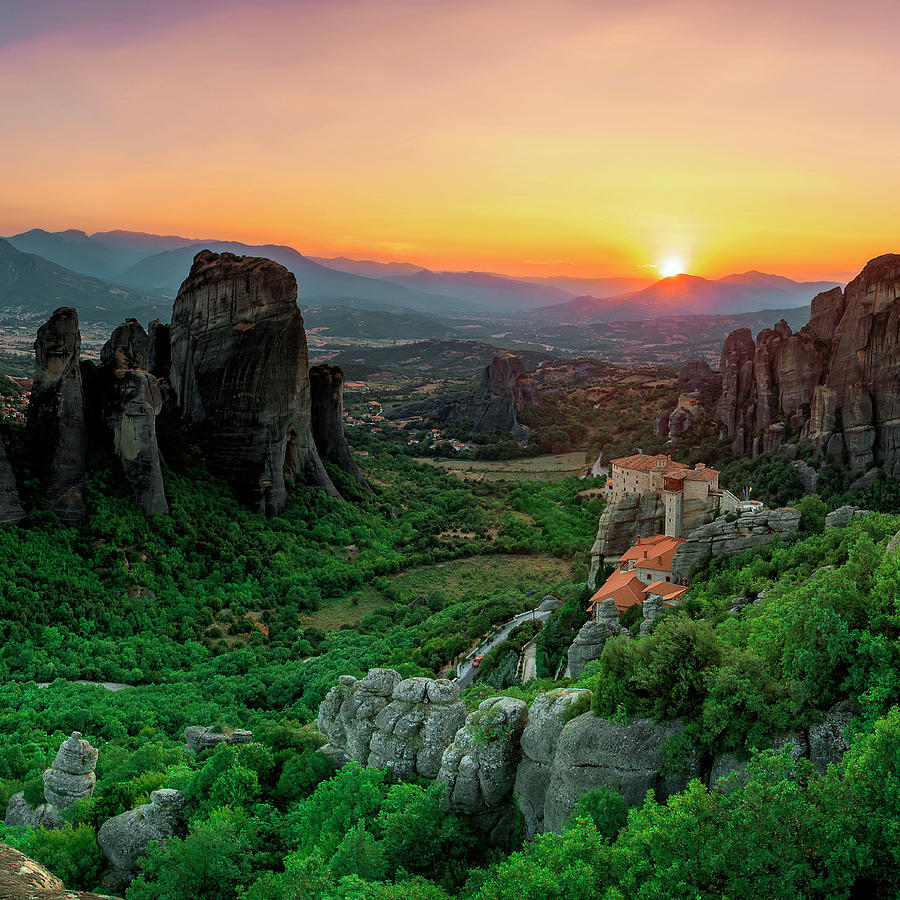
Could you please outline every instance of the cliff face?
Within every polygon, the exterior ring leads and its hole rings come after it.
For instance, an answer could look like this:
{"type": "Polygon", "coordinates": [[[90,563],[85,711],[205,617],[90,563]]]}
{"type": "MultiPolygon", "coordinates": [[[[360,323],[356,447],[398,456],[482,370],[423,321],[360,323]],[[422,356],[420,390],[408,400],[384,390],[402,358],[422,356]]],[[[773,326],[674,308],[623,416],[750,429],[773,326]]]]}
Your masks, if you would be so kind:
{"type": "Polygon", "coordinates": [[[890,254],[871,260],[843,292],[838,287],[817,296],[812,303],[810,322],[794,335],[784,321],[760,333],[755,343],[747,328],[730,334],[720,358],[723,390],[715,413],[726,428],[734,453],[748,455],[781,448],[785,443],[808,442],[820,461],[829,460],[857,475],[876,464],[895,478],[900,474],[900,255],[890,254]]]}
{"type": "Polygon", "coordinates": [[[87,448],[83,388],[80,364],[81,339],[76,311],[68,306],[54,311],[49,320],[39,329],[35,343],[35,375],[27,413],[26,437],[47,502],[65,524],[73,525],[80,521],[86,513],[83,496],[87,465],[87,448]]]}
{"type": "Polygon", "coordinates": [[[343,398],[344,378],[342,370],[338,366],[318,365],[310,368],[309,373],[311,392],[311,419],[313,434],[317,451],[322,459],[332,461],[364,487],[366,482],[346,441],[343,425],[343,398]]]}
{"type": "Polygon", "coordinates": [[[199,430],[207,440],[212,462],[243,502],[256,511],[275,516],[284,510],[287,497],[286,483],[298,476],[333,495],[337,495],[316,451],[311,425],[307,343],[297,299],[296,278],[282,266],[267,259],[213,253],[205,250],[196,255],[190,273],[176,296],[170,333],[171,351],[170,381],[183,423],[199,430]]]}

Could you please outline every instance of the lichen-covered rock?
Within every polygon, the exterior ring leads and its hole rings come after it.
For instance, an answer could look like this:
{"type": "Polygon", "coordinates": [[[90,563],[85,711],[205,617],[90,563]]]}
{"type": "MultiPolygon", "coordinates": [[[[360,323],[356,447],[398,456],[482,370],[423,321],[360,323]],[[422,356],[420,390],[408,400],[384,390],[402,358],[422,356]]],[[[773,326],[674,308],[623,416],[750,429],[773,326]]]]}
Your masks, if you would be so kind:
{"type": "Polygon", "coordinates": [[[94,770],[97,764],[98,752],[79,732],[73,732],[70,737],[61,744],[51,768],[43,773],[45,801],[60,810],[64,810],[79,800],[92,796],[96,781],[94,770]]]}
{"type": "Polygon", "coordinates": [[[834,510],[828,513],[825,518],[825,527],[843,528],[848,526],[854,517],[864,515],[868,512],[856,506],[846,505],[834,510]]]}
{"type": "Polygon", "coordinates": [[[171,357],[170,381],[184,423],[205,437],[212,464],[230,484],[238,497],[252,509],[271,516],[283,512],[287,497],[286,483],[296,476],[337,496],[316,450],[311,427],[307,341],[297,300],[297,280],[286,268],[270,260],[204,250],[197,254],[175,301],[170,333],[171,357]]]}
{"type": "Polygon", "coordinates": [[[114,897],[87,892],[67,890],[60,879],[53,875],[43,866],[10,846],[0,843],[0,897],[4,900],[119,900],[114,897]]]}
{"type": "Polygon", "coordinates": [[[640,624],[640,632],[642,636],[647,635],[656,617],[664,609],[664,600],[660,595],[651,593],[647,596],[642,605],[643,620],[640,624]]]}
{"type": "Polygon", "coordinates": [[[390,769],[399,777],[419,776],[434,779],[440,771],[442,755],[466,720],[466,711],[455,684],[445,679],[412,678],[401,682],[393,689],[391,701],[376,716],[369,746],[368,766],[390,769]]]}
{"type": "Polygon", "coordinates": [[[45,324],[39,328],[35,342],[35,375],[27,412],[26,438],[35,468],[48,504],[65,524],[75,525],[87,514],[83,495],[87,468],[87,446],[83,387],[80,363],[81,338],[76,311],[68,306],[56,310],[45,324]]]}
{"type": "Polygon", "coordinates": [[[324,365],[311,366],[309,373],[311,392],[311,417],[312,429],[316,447],[321,458],[333,462],[363,486],[367,484],[346,441],[343,425],[343,396],[344,378],[342,370],[338,366],[324,365]]]}
{"type": "Polygon", "coordinates": [[[151,841],[161,840],[172,835],[177,828],[185,798],[179,790],[162,789],[151,792],[151,802],[106,820],[97,832],[97,842],[118,877],[125,882],[130,881],[137,872],[139,859],[151,841]]]}
{"type": "Polygon", "coordinates": [[[649,789],[659,801],[685,788],[690,778],[699,776],[699,764],[695,759],[687,760],[680,771],[665,775],[666,757],[663,744],[681,730],[680,722],[656,723],[648,719],[634,719],[624,726],[587,712],[565,724],[559,737],[544,808],[544,830],[559,832],[570,817],[581,794],[603,787],[619,791],[629,805],[640,805],[649,789]]]}
{"type": "Polygon", "coordinates": [[[566,723],[589,708],[592,697],[591,691],[581,689],[561,688],[539,695],[529,707],[527,723],[522,733],[521,741],[522,759],[517,769],[514,788],[516,800],[525,820],[526,837],[530,839],[544,830],[544,807],[559,736],[566,723]]]}
{"type": "Polygon", "coordinates": [[[528,709],[524,701],[496,696],[483,701],[475,712],[471,713],[443,753],[437,780],[448,785],[446,798],[449,809],[455,813],[473,817],[481,829],[490,833],[492,841],[500,844],[506,838],[514,809],[511,802],[516,773],[522,754],[520,741],[528,716],[528,709]]]}
{"type": "Polygon", "coordinates": [[[855,711],[854,705],[845,700],[834,705],[825,716],[822,722],[811,725],[808,730],[809,759],[818,771],[824,772],[829,764],[840,762],[850,745],[845,732],[854,717],[855,711]]]}
{"type": "Polygon", "coordinates": [[[686,540],[678,546],[673,562],[673,579],[677,581],[687,577],[694,566],[703,564],[710,558],[721,554],[730,555],[763,546],[778,537],[796,533],[799,527],[801,515],[798,510],[787,507],[776,509],[745,512],[732,522],[725,515],[690,532],[686,540]]]}
{"type": "Polygon", "coordinates": [[[53,804],[47,803],[41,804],[34,808],[26,800],[23,792],[19,792],[10,796],[4,821],[6,825],[38,827],[46,829],[59,828],[63,823],[59,812],[53,804]]]}
{"type": "Polygon", "coordinates": [[[187,749],[198,752],[214,748],[221,743],[232,745],[252,743],[253,738],[252,730],[236,729],[226,732],[218,731],[212,726],[195,726],[187,726],[184,731],[185,745],[187,749]]]}
{"type": "Polygon", "coordinates": [[[589,619],[579,631],[568,650],[568,669],[569,677],[576,678],[582,674],[588,662],[600,658],[607,640],[611,637],[620,635],[631,637],[630,632],[621,625],[619,615],[614,602],[610,597],[597,604],[596,619],[589,619]]]}

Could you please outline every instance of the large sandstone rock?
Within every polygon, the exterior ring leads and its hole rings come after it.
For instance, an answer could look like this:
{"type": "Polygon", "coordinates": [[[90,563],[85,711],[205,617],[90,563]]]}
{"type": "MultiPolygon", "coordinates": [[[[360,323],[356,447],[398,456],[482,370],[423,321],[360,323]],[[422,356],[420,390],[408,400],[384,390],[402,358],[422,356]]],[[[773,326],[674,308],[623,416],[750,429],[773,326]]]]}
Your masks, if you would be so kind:
{"type": "Polygon", "coordinates": [[[728,517],[721,516],[710,523],[692,531],[684,542],[677,548],[673,562],[673,580],[679,582],[688,576],[695,565],[702,565],[710,558],[721,554],[732,555],[763,546],[778,537],[796,533],[799,527],[801,515],[798,510],[787,507],[773,510],[763,509],[757,512],[745,512],[733,521],[728,521],[728,517]]]}
{"type": "Polygon", "coordinates": [[[595,618],[589,619],[579,631],[568,650],[568,676],[575,679],[583,673],[587,663],[601,657],[607,640],[611,637],[620,635],[631,637],[630,632],[621,625],[620,618],[613,599],[607,598],[598,605],[595,618]]]}
{"type": "Polygon", "coordinates": [[[147,371],[151,340],[137,320],[129,319],[115,330],[101,351],[101,368],[91,380],[88,395],[92,404],[99,406],[103,424],[111,434],[113,449],[120,461],[127,478],[145,515],[168,514],[168,507],[163,482],[156,430],[156,420],[162,408],[162,398],[156,377],[147,371]]]}
{"type": "Polygon", "coordinates": [[[137,873],[139,859],[151,841],[162,840],[172,835],[178,826],[185,800],[180,790],[162,789],[151,792],[151,802],[125,812],[104,822],[97,833],[97,843],[109,862],[119,880],[128,883],[137,873]]]}
{"type": "Polygon", "coordinates": [[[56,310],[45,324],[40,327],[35,342],[35,375],[27,412],[26,438],[37,475],[48,503],[65,524],[76,525],[86,514],[83,494],[87,467],[87,446],[83,388],[80,364],[81,339],[76,311],[68,306],[56,310]]]}
{"type": "MultiPolygon", "coordinates": [[[[768,445],[758,437],[781,418],[786,448],[798,441],[810,443],[819,461],[829,461],[857,476],[876,466],[894,478],[900,476],[900,254],[887,254],[870,261],[842,292],[838,287],[823,293],[812,300],[810,322],[796,335],[783,322],[760,333],[755,344],[747,328],[732,333],[725,342],[720,367],[724,385],[715,413],[726,429],[735,454],[761,453],[768,445]]],[[[782,449],[770,441],[768,449],[782,449]]]]}
{"type": "Polygon", "coordinates": [[[287,497],[286,483],[296,476],[337,496],[315,448],[311,425],[307,343],[297,299],[297,281],[287,269],[271,260],[203,251],[197,254],[175,300],[171,329],[171,385],[184,422],[206,438],[210,459],[241,500],[252,509],[273,516],[283,511],[287,497]]]}
{"type": "Polygon", "coordinates": [[[361,485],[366,486],[366,481],[355,460],[346,440],[343,425],[343,396],[344,378],[342,370],[338,366],[324,365],[311,366],[309,373],[311,392],[311,419],[313,434],[317,450],[321,459],[333,462],[357,481],[361,485]]]}
{"type": "Polygon", "coordinates": [[[628,494],[617,501],[607,504],[600,516],[596,540],[591,550],[592,558],[588,584],[593,588],[598,588],[599,573],[605,559],[612,558],[618,559],[639,537],[647,537],[665,532],[665,511],[663,498],[656,494],[647,494],[641,497],[636,494],[628,494]]]}
{"type": "Polygon", "coordinates": [[[252,731],[241,729],[225,732],[219,731],[211,726],[195,726],[187,726],[184,731],[185,747],[195,752],[199,752],[212,749],[222,743],[233,745],[252,743],[253,738],[252,731]]]}
{"type": "Polygon", "coordinates": [[[393,689],[391,702],[375,717],[375,729],[370,740],[368,766],[389,769],[398,777],[405,778],[414,775],[434,779],[439,772],[443,755],[466,720],[465,704],[459,699],[459,691],[456,685],[445,679],[412,678],[401,682],[393,689]]]}
{"type": "Polygon", "coordinates": [[[468,423],[475,434],[496,430],[509,432],[518,439],[526,439],[528,432],[518,422],[516,412],[523,407],[541,405],[542,399],[535,385],[528,379],[521,360],[512,354],[504,353],[494,358],[483,372],[479,386],[470,393],[458,392],[411,403],[386,411],[385,415],[391,418],[420,416],[444,422],[456,421],[468,423]]]}
{"type": "Polygon", "coordinates": [[[73,732],[69,738],[61,744],[51,768],[43,773],[45,800],[60,810],[64,810],[79,800],[92,796],[96,781],[94,773],[98,757],[98,751],[78,732],[73,732]]]}
{"type": "Polygon", "coordinates": [[[0,438],[0,523],[14,523],[20,521],[25,514],[20,502],[15,475],[7,457],[5,445],[0,438]]]}
{"type": "Polygon", "coordinates": [[[452,812],[472,817],[479,828],[488,833],[493,843],[504,843],[514,815],[512,795],[517,769],[522,758],[521,739],[528,716],[528,708],[522,700],[500,697],[484,700],[477,710],[468,716],[443,754],[436,781],[447,784],[447,805],[452,812]]]}
{"type": "Polygon", "coordinates": [[[680,771],[664,775],[666,767],[665,741],[677,734],[681,727],[679,722],[656,723],[647,719],[636,719],[623,726],[586,712],[567,723],[560,734],[554,759],[544,809],[544,831],[559,832],[568,821],[580,795],[602,787],[619,791],[630,806],[639,805],[648,791],[652,791],[658,801],[684,789],[690,779],[700,775],[699,762],[689,759],[680,771]]]}
{"type": "Polygon", "coordinates": [[[61,880],[52,874],[43,866],[10,846],[0,843],[0,897],[4,900],[119,900],[114,897],[87,892],[67,890],[61,880]]]}
{"type": "Polygon", "coordinates": [[[590,691],[582,689],[560,688],[538,696],[529,708],[528,719],[521,738],[522,759],[517,769],[514,788],[516,800],[525,821],[526,838],[531,838],[544,831],[544,808],[559,737],[566,723],[590,707],[592,696],[590,691]]]}
{"type": "Polygon", "coordinates": [[[846,505],[834,510],[828,513],[825,518],[825,527],[843,528],[848,526],[854,517],[866,515],[868,511],[856,506],[846,505]]]}

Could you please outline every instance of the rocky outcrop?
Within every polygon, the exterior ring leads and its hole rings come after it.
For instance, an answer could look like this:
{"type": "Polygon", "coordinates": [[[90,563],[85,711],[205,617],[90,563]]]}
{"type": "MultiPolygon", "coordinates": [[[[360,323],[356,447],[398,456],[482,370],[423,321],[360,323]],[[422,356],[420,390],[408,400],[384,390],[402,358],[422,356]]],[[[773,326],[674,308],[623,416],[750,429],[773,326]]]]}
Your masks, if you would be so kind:
{"type": "Polygon", "coordinates": [[[211,726],[199,726],[195,725],[186,727],[184,731],[185,748],[195,752],[199,752],[212,749],[222,743],[232,745],[252,743],[253,738],[252,730],[237,729],[226,732],[220,731],[211,726]]]}
{"type": "Polygon", "coordinates": [[[521,737],[522,760],[517,770],[514,787],[516,802],[524,817],[526,835],[529,839],[544,831],[544,808],[559,737],[566,723],[589,708],[592,697],[591,691],[581,689],[561,688],[539,695],[528,710],[528,720],[521,737]]]}
{"type": "Polygon", "coordinates": [[[369,746],[368,765],[391,770],[397,777],[406,778],[414,775],[434,779],[440,770],[443,754],[466,719],[465,705],[459,698],[459,691],[456,685],[446,679],[410,678],[399,683],[393,689],[390,702],[376,716],[369,746]]]}
{"type": "Polygon", "coordinates": [[[498,844],[506,842],[516,809],[511,802],[517,769],[522,757],[521,738],[528,716],[528,708],[523,701],[502,696],[483,701],[475,712],[471,713],[443,753],[436,780],[447,785],[446,801],[450,811],[472,818],[480,830],[488,834],[492,843],[498,844]]]}
{"type": "Polygon", "coordinates": [[[825,527],[843,528],[848,526],[854,517],[866,515],[868,511],[856,506],[845,505],[834,510],[828,513],[825,518],[825,527]]]}
{"type": "Polygon", "coordinates": [[[170,334],[171,354],[170,381],[183,423],[204,437],[212,465],[229,482],[237,497],[252,509],[272,516],[284,511],[288,483],[296,477],[337,496],[315,448],[311,425],[307,343],[297,299],[297,281],[287,269],[271,260],[203,251],[197,254],[175,300],[170,334]]]}
{"type": "Polygon", "coordinates": [[[648,537],[665,532],[665,509],[663,499],[659,494],[648,494],[642,495],[628,494],[616,501],[607,504],[600,516],[596,540],[591,550],[591,567],[588,584],[593,588],[598,587],[599,574],[605,559],[618,559],[639,537],[648,537]]]}
{"type": "Polygon", "coordinates": [[[25,514],[20,502],[15,475],[7,457],[5,445],[0,438],[0,524],[15,523],[21,520],[25,514]]]}
{"type": "Polygon", "coordinates": [[[703,564],[710,558],[719,554],[732,555],[762,546],[778,537],[796,533],[799,527],[801,513],[791,507],[771,510],[763,509],[757,512],[746,512],[729,522],[730,516],[720,516],[712,522],[691,531],[686,540],[677,548],[673,562],[673,580],[679,582],[688,576],[694,566],[703,564]]]}
{"type": "Polygon", "coordinates": [[[809,323],[794,335],[784,321],[760,333],[755,343],[747,328],[732,333],[725,342],[720,367],[724,384],[715,414],[726,428],[734,453],[747,455],[808,442],[820,462],[828,461],[857,475],[877,466],[893,477],[900,477],[900,255],[888,254],[871,260],[843,292],[837,287],[813,298],[809,323]],[[766,432],[776,423],[783,428],[780,442],[766,432]]]}
{"type": "Polygon", "coordinates": [[[680,393],[674,410],[659,413],[654,420],[654,434],[661,436],[668,436],[672,445],[678,444],[681,436],[690,432],[694,425],[711,417],[713,405],[722,392],[722,376],[712,370],[706,362],[697,360],[687,363],[680,369],[679,376],[680,393]]]}
{"type": "Polygon", "coordinates": [[[158,385],[158,379],[147,371],[151,342],[143,328],[135,319],[128,319],[125,324],[117,327],[101,351],[101,370],[92,380],[88,395],[100,409],[103,423],[112,435],[112,444],[144,515],[168,514],[156,431],[156,420],[162,408],[162,398],[158,385]]]}
{"type": "Polygon", "coordinates": [[[60,879],[53,875],[43,866],[10,846],[0,843],[0,896],[5,900],[119,900],[114,897],[87,892],[67,890],[60,879]]]}
{"type": "Polygon", "coordinates": [[[607,598],[597,605],[595,619],[589,619],[579,631],[568,650],[568,677],[577,678],[582,674],[588,662],[601,658],[607,639],[620,635],[631,638],[630,632],[621,625],[620,618],[613,599],[607,598]]]}
{"type": "Polygon", "coordinates": [[[648,791],[652,791],[658,802],[684,789],[690,779],[701,774],[698,760],[686,760],[678,771],[667,774],[665,742],[677,734],[682,726],[677,722],[656,723],[648,719],[635,719],[626,724],[618,724],[587,712],[566,723],[559,737],[544,805],[544,830],[559,832],[570,818],[579,797],[585,793],[602,787],[620,792],[629,805],[639,805],[648,791]]]}
{"type": "Polygon", "coordinates": [[[824,772],[829,764],[839,764],[849,748],[849,742],[846,732],[858,709],[850,701],[840,701],[829,710],[821,723],[811,725],[808,730],[809,759],[819,772],[824,772]]]}
{"type": "Polygon", "coordinates": [[[326,365],[317,365],[310,368],[309,373],[311,392],[311,420],[313,435],[320,459],[332,461],[361,485],[366,486],[366,482],[346,441],[343,425],[343,400],[344,378],[342,370],[338,366],[326,365]]]}
{"type": "Polygon", "coordinates": [[[6,825],[28,825],[36,827],[51,828],[59,827],[63,822],[59,814],[79,800],[92,796],[96,781],[94,773],[99,752],[77,732],[73,732],[69,738],[62,743],[51,767],[43,773],[45,803],[33,809],[25,798],[23,791],[10,797],[5,819],[6,825]]]}
{"type": "Polygon", "coordinates": [[[385,415],[390,418],[424,417],[443,422],[458,422],[468,424],[474,434],[496,430],[508,432],[521,441],[529,434],[519,423],[516,414],[517,410],[527,406],[539,406],[542,402],[540,394],[535,385],[528,379],[521,360],[512,354],[504,353],[494,358],[483,372],[480,385],[470,393],[453,393],[408,404],[386,411],[385,415]]]}
{"type": "Polygon", "coordinates": [[[84,396],[80,363],[81,339],[76,311],[68,306],[54,311],[50,319],[39,329],[35,343],[35,374],[27,412],[26,439],[36,472],[48,504],[65,524],[76,525],[86,514],[83,494],[87,468],[87,441],[85,423],[84,396]]]}
{"type": "Polygon", "coordinates": [[[121,882],[129,883],[137,873],[139,859],[151,841],[163,840],[175,833],[185,801],[182,793],[178,790],[162,789],[151,792],[151,802],[106,820],[97,832],[97,843],[109,862],[117,879],[121,882]]]}

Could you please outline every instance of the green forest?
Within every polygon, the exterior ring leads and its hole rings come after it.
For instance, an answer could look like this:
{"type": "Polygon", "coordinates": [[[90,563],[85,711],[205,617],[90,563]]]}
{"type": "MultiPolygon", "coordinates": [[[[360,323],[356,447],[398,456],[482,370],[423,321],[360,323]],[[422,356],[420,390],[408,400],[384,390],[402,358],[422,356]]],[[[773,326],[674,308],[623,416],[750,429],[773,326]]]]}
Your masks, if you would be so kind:
{"type": "MultiPolygon", "coordinates": [[[[44,864],[73,888],[101,890],[105,862],[95,835],[103,821],[147,801],[158,787],[178,788],[187,798],[183,827],[144,855],[139,876],[121,894],[128,900],[274,900],[358,898],[894,897],[900,888],[896,831],[900,808],[897,778],[900,737],[900,559],[886,544],[900,528],[900,515],[873,512],[844,529],[824,529],[824,512],[837,501],[806,497],[801,535],[747,555],[716,559],[696,577],[684,607],[660,615],[644,638],[611,640],[575,684],[592,691],[592,713],[617,721],[679,719],[684,726],[669,748],[673,767],[687,754],[706,761],[727,753],[749,764],[746,773],[709,786],[694,780],[683,794],[629,808],[609,789],[584,794],[565,830],[524,842],[520,826],[506,846],[490,846],[465,819],[446,812],[440,786],[426,781],[396,782],[384,771],[349,765],[339,770],[317,750],[325,742],[314,726],[318,705],[341,674],[363,676],[371,666],[392,666],[404,676],[443,674],[493,629],[551,592],[565,603],[546,623],[522,626],[484,660],[477,679],[462,695],[469,710],[498,693],[531,701],[538,692],[573,683],[553,677],[585,615],[587,558],[602,505],[578,478],[549,482],[465,482],[371,442],[364,466],[374,491],[360,496],[343,480],[348,503],[296,485],[283,516],[269,520],[243,510],[189,451],[165,475],[172,516],[144,520],[112,461],[96,457],[88,493],[89,518],[72,530],[32,502],[37,486],[24,480],[27,520],[0,532],[3,647],[1,656],[0,811],[15,792],[41,803],[42,774],[67,735],[78,730],[99,750],[96,791],[64,812],[67,824],[55,831],[3,826],[0,838],[44,864]],[[778,736],[816,722],[842,699],[854,705],[851,750],[824,773],[772,746],[778,736]],[[194,724],[253,729],[254,742],[196,754],[183,750],[183,728],[194,724]],[[537,634],[538,679],[518,687],[509,662],[537,634]],[[114,693],[78,679],[131,685],[114,693]],[[731,611],[736,596],[745,602],[740,615],[731,611]]],[[[778,491],[777,463],[761,458],[730,475],[778,491]]],[[[879,482],[871,489],[872,508],[891,508],[893,486],[879,482]]],[[[11,457],[21,466],[16,433],[11,433],[11,457]]]]}

